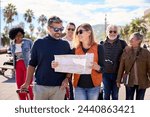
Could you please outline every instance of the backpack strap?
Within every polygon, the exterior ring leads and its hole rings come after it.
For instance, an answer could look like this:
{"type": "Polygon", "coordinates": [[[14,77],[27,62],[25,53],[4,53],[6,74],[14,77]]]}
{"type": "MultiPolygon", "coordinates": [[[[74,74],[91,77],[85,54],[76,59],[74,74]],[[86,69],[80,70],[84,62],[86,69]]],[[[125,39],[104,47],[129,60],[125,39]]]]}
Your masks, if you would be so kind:
{"type": "Polygon", "coordinates": [[[125,41],[124,40],[120,40],[120,43],[123,50],[127,45],[125,41]]]}
{"type": "MultiPolygon", "coordinates": [[[[98,51],[98,64],[100,65],[101,69],[103,69],[104,65],[104,52],[103,45],[102,44],[98,44],[98,49],[97,47],[98,51]]],[[[101,71],[102,71],[103,70],[101,70],[101,71]]]]}

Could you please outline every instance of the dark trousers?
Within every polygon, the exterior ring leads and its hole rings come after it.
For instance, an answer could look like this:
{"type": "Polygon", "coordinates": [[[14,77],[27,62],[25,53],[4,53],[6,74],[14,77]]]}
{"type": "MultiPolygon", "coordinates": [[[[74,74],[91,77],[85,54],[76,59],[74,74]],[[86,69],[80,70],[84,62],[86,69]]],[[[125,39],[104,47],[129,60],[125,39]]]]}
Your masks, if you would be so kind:
{"type": "Polygon", "coordinates": [[[110,100],[110,96],[112,96],[112,100],[118,100],[118,92],[119,88],[118,88],[116,83],[117,75],[118,74],[112,73],[105,73],[103,74],[103,78],[104,92],[104,100],[110,100]]]}
{"type": "Polygon", "coordinates": [[[139,89],[139,86],[138,85],[134,85],[134,87],[130,87],[126,86],[126,100],[133,100],[134,98],[134,94],[136,91],[136,100],[144,100],[145,93],[146,89],[139,89]]]}
{"type": "Polygon", "coordinates": [[[70,94],[70,100],[74,100],[74,99],[73,86],[72,81],[69,81],[70,94]]]}

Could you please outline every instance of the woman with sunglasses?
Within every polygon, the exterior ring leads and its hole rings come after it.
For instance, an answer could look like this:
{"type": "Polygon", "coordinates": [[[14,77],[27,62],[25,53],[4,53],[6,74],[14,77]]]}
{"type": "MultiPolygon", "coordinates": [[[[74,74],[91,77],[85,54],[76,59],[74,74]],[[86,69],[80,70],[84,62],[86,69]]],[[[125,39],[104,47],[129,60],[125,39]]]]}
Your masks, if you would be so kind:
{"type": "Polygon", "coordinates": [[[94,61],[92,64],[92,72],[90,75],[85,74],[79,75],[81,74],[74,74],[73,84],[75,89],[75,100],[97,100],[99,95],[100,87],[100,86],[102,79],[101,69],[103,62],[101,61],[103,61],[101,57],[102,53],[98,53],[100,52],[98,51],[100,47],[99,46],[94,40],[94,36],[92,28],[90,24],[84,23],[86,24],[81,24],[81,25],[77,27],[75,34],[74,43],[75,43],[75,47],[74,51],[75,55],[83,55],[87,53],[93,53],[94,55],[94,61]]]}
{"type": "Polygon", "coordinates": [[[112,98],[112,100],[118,100],[118,90],[119,90],[116,83],[117,76],[120,60],[121,55],[123,51],[123,50],[127,45],[125,41],[120,39],[119,36],[118,31],[118,27],[114,25],[109,25],[106,30],[106,39],[104,43],[103,42],[104,52],[104,64],[103,77],[104,93],[104,100],[110,100],[110,95],[112,98]]]}
{"type": "MultiPolygon", "coordinates": [[[[12,42],[9,49],[11,52],[13,56],[14,66],[16,74],[16,79],[17,87],[19,90],[21,86],[25,81],[26,77],[26,73],[29,60],[31,47],[32,47],[32,41],[29,39],[23,38],[25,33],[23,29],[19,27],[15,27],[15,28],[10,29],[9,33],[9,37],[12,41],[12,42]]],[[[28,89],[29,91],[30,98],[32,101],[33,97],[33,94],[31,86],[30,85],[28,89]]],[[[26,95],[23,93],[19,93],[19,98],[22,100],[26,100],[26,95]]]]}

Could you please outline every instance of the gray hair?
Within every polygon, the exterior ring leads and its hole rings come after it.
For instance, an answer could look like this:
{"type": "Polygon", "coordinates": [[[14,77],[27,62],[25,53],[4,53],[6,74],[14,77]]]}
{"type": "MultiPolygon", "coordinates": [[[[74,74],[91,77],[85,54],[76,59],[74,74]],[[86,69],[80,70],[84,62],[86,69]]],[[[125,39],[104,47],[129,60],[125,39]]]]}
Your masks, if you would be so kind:
{"type": "Polygon", "coordinates": [[[118,34],[119,32],[119,30],[117,25],[113,24],[109,24],[106,29],[106,33],[108,36],[110,28],[115,28],[118,34]]]}
{"type": "Polygon", "coordinates": [[[131,34],[134,36],[139,40],[143,40],[143,35],[138,32],[135,32],[131,34]]]}
{"type": "Polygon", "coordinates": [[[113,24],[109,24],[107,27],[106,31],[109,31],[110,28],[116,28],[118,32],[118,26],[113,24]]]}
{"type": "Polygon", "coordinates": [[[53,23],[62,23],[62,21],[59,17],[55,16],[51,16],[48,21],[48,26],[49,26],[53,23]]]}

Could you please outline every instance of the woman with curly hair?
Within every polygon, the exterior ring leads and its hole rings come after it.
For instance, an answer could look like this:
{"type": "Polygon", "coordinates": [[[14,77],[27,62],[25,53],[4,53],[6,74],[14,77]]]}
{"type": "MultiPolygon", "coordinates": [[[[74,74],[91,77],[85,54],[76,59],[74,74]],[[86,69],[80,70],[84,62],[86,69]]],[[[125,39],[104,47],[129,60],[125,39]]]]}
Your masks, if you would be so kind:
{"type": "MultiPolygon", "coordinates": [[[[13,56],[14,61],[13,63],[16,74],[16,80],[17,88],[20,89],[20,86],[25,82],[26,76],[26,67],[27,69],[30,53],[31,48],[32,44],[32,41],[29,39],[23,38],[25,33],[23,29],[19,27],[15,27],[15,28],[10,29],[9,33],[9,37],[12,41],[10,45],[10,48],[9,48],[13,56]]],[[[26,100],[26,95],[24,93],[20,93],[19,96],[20,99],[22,100],[26,100]]],[[[30,99],[33,99],[33,94],[32,89],[33,88],[29,87],[29,91],[30,99]]]]}

